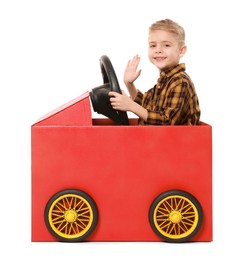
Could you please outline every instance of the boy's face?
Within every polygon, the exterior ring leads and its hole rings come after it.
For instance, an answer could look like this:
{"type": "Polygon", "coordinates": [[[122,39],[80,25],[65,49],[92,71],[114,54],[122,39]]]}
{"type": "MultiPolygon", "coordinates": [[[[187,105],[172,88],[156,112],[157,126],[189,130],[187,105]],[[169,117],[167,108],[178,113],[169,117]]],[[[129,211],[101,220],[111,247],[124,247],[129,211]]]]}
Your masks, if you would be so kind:
{"type": "Polygon", "coordinates": [[[171,33],[163,30],[154,30],[149,33],[149,44],[148,55],[151,62],[160,70],[172,67],[178,64],[180,59],[184,54],[186,50],[186,46],[181,47],[177,39],[174,34],[171,33]]]}

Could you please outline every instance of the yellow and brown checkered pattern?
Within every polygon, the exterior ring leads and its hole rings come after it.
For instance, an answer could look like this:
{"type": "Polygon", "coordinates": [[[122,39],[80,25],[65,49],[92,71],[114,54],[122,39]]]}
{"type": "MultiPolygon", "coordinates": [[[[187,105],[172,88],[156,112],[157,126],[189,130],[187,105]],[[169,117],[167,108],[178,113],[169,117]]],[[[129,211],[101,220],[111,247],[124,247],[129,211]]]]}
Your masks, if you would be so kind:
{"type": "Polygon", "coordinates": [[[185,71],[185,64],[183,63],[169,69],[164,70],[160,72],[160,76],[156,85],[145,93],[144,94],[139,91],[135,101],[146,109],[148,110],[148,117],[147,122],[139,118],[139,125],[198,125],[200,117],[200,110],[198,98],[196,92],[194,85],[192,81],[185,71]]]}

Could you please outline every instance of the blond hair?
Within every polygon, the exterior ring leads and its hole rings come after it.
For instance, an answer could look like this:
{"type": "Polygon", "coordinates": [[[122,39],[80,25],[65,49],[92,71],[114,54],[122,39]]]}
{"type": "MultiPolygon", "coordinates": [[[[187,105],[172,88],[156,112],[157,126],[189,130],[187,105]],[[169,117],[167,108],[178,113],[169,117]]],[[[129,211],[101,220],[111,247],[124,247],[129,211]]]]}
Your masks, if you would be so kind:
{"type": "Polygon", "coordinates": [[[185,43],[185,32],[183,28],[177,23],[169,19],[164,19],[166,20],[161,20],[154,23],[149,27],[149,32],[151,32],[155,30],[163,30],[171,33],[175,35],[176,36],[178,41],[180,45],[184,45],[185,43]]]}

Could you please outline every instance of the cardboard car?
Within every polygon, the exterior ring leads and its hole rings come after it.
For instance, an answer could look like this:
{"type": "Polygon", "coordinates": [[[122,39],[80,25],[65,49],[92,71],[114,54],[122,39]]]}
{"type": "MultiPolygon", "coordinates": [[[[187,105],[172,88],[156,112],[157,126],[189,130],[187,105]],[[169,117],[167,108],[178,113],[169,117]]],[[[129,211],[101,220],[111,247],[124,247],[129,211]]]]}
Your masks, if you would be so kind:
{"type": "Polygon", "coordinates": [[[68,242],[91,241],[157,241],[176,242],[199,241],[207,242],[212,241],[212,126],[203,122],[196,126],[138,126],[136,118],[128,118],[125,112],[115,111],[111,108],[107,93],[111,90],[120,91],[113,67],[107,56],[102,56],[100,62],[104,85],[83,94],[42,117],[31,126],[32,188],[32,241],[61,241],[68,242]],[[107,116],[104,118],[92,118],[92,109],[107,116]]]}

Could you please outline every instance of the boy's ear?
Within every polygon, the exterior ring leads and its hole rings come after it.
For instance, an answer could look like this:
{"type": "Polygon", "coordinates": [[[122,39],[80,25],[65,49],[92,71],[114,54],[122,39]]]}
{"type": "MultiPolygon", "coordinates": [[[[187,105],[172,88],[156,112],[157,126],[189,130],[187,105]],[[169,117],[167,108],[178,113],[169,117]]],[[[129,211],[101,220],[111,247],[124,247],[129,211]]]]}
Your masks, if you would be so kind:
{"type": "Polygon", "coordinates": [[[183,45],[180,50],[180,58],[183,57],[187,50],[187,46],[185,45],[183,45]]]}

